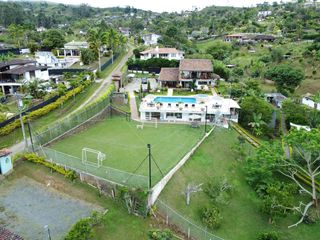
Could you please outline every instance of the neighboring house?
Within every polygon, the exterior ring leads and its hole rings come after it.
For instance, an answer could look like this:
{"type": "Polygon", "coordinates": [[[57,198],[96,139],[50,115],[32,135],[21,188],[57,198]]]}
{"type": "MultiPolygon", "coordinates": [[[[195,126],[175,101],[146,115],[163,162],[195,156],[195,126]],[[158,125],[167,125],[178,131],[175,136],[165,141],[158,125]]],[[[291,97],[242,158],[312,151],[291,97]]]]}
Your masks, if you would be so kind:
{"type": "Polygon", "coordinates": [[[160,72],[159,79],[160,83],[162,87],[170,87],[177,88],[175,87],[187,88],[191,88],[196,87],[197,89],[201,89],[210,86],[214,84],[214,80],[219,77],[213,73],[213,66],[211,60],[205,59],[182,59],[180,61],[179,68],[162,68],[160,72]]]}
{"type": "Polygon", "coordinates": [[[305,95],[302,99],[301,103],[309,107],[316,109],[320,111],[320,102],[315,102],[313,99],[313,95],[308,93],[308,94],[305,95]]]}
{"type": "Polygon", "coordinates": [[[75,58],[80,58],[81,54],[81,49],[85,49],[89,48],[89,44],[86,42],[75,41],[71,41],[71,42],[65,44],[64,47],[65,48],[59,49],[57,52],[59,57],[60,56],[75,58]]]}
{"type": "Polygon", "coordinates": [[[0,63],[0,86],[2,89],[3,93],[8,94],[13,94],[16,90],[16,89],[24,84],[29,81],[36,78],[45,81],[49,79],[48,67],[42,66],[37,66],[36,61],[32,60],[25,60],[17,59],[0,63]]]}
{"type": "Polygon", "coordinates": [[[258,19],[261,20],[265,19],[267,17],[272,15],[272,11],[259,11],[258,14],[258,19]]]}
{"type": "Polygon", "coordinates": [[[2,34],[6,32],[6,28],[2,26],[0,26],[0,34],[2,34]]]}
{"type": "Polygon", "coordinates": [[[240,34],[230,34],[225,36],[224,39],[225,42],[231,42],[235,41],[240,42],[248,38],[246,36],[245,34],[238,33],[240,34]]]}
{"type": "Polygon", "coordinates": [[[150,46],[150,45],[154,45],[158,43],[158,39],[162,36],[161,35],[150,33],[152,34],[144,34],[142,37],[143,41],[144,39],[144,44],[150,46]]]}
{"type": "Polygon", "coordinates": [[[0,149],[0,175],[4,175],[9,173],[13,168],[12,160],[11,157],[11,153],[10,151],[6,149],[2,149],[1,151],[0,149]]]}
{"type": "Polygon", "coordinates": [[[140,56],[141,60],[147,60],[153,58],[163,58],[171,60],[180,60],[184,58],[184,52],[176,49],[177,48],[159,48],[157,45],[157,47],[152,49],[141,52],[140,51],[140,56]]]}
{"type": "Polygon", "coordinates": [[[47,29],[44,27],[39,27],[35,29],[37,30],[35,31],[40,32],[45,32],[47,29]]]}
{"type": "Polygon", "coordinates": [[[288,98],[286,97],[280,93],[266,93],[265,96],[266,100],[270,103],[273,104],[279,108],[283,107],[282,106],[282,102],[286,99],[288,98]]]}
{"type": "Polygon", "coordinates": [[[271,35],[260,34],[258,35],[257,35],[254,37],[253,38],[254,41],[264,41],[269,42],[273,42],[277,39],[275,37],[271,35]]]}
{"type": "Polygon", "coordinates": [[[119,27],[119,32],[123,35],[127,37],[130,37],[131,32],[130,29],[131,28],[119,27]]]}
{"type": "Polygon", "coordinates": [[[207,122],[216,123],[229,120],[236,122],[238,122],[238,111],[240,107],[237,102],[231,99],[227,99],[217,96],[212,96],[202,94],[198,95],[185,97],[183,96],[173,96],[175,97],[149,95],[144,98],[139,108],[141,121],[144,121],[156,119],[161,121],[188,122],[204,122],[207,118],[207,122]]]}
{"type": "Polygon", "coordinates": [[[274,36],[270,35],[261,34],[247,33],[239,33],[235,34],[231,34],[224,36],[224,41],[227,42],[235,42],[233,41],[240,43],[247,43],[261,41],[266,41],[271,42],[275,41],[276,38],[274,36]]]}
{"type": "Polygon", "coordinates": [[[35,53],[35,57],[38,64],[38,65],[43,66],[47,66],[53,68],[62,68],[66,66],[66,61],[58,59],[52,52],[43,51],[39,51],[35,53]]]}

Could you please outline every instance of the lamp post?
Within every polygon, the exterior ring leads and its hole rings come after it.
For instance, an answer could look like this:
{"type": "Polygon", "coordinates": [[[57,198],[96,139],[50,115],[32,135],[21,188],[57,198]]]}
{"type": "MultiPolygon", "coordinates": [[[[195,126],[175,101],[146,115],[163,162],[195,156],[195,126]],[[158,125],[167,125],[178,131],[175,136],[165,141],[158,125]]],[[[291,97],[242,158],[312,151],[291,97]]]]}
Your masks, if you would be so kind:
{"type": "Polygon", "coordinates": [[[44,228],[47,233],[47,239],[50,240],[51,240],[51,236],[49,226],[47,225],[45,225],[44,228]]]}
{"type": "Polygon", "coordinates": [[[25,144],[25,148],[29,147],[28,146],[28,144],[25,131],[23,120],[22,114],[23,106],[23,102],[21,98],[21,96],[17,95],[16,94],[17,103],[19,111],[19,115],[20,121],[23,137],[25,144]]]}
{"type": "Polygon", "coordinates": [[[207,132],[207,104],[205,107],[205,135],[207,132]]]}

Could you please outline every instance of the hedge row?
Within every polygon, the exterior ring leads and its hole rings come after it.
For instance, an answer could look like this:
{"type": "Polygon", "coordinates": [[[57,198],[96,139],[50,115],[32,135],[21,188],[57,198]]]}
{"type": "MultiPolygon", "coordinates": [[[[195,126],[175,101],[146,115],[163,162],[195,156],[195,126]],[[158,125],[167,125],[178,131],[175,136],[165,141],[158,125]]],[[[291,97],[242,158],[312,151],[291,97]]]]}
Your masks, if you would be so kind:
{"type": "Polygon", "coordinates": [[[59,173],[63,175],[67,178],[71,180],[73,180],[77,178],[76,172],[72,170],[67,170],[64,168],[58,165],[45,161],[45,158],[39,156],[33,153],[28,153],[23,156],[24,157],[23,159],[34,163],[43,165],[53,170],[54,171],[59,173]]]}
{"type": "MultiPolygon", "coordinates": [[[[30,113],[29,112],[27,116],[23,116],[23,122],[25,123],[28,117],[31,121],[45,115],[53,110],[57,109],[59,107],[69,99],[75,95],[76,95],[84,90],[83,89],[91,83],[91,82],[92,81],[88,80],[81,85],[69,91],[64,95],[59,98],[54,102],[46,106],[36,110],[30,113]]],[[[4,136],[9,134],[16,129],[20,127],[20,119],[17,119],[11,123],[1,128],[0,129],[0,136],[4,136]]]]}

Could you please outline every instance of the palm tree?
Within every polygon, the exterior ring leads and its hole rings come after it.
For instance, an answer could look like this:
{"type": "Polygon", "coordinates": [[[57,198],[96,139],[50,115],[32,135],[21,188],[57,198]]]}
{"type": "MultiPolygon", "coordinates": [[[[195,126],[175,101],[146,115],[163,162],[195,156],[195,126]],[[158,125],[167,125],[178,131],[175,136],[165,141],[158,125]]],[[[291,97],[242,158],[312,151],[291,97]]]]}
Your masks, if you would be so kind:
{"type": "Polygon", "coordinates": [[[253,122],[248,123],[248,125],[252,128],[254,133],[258,136],[262,134],[262,129],[261,129],[263,125],[267,125],[266,124],[262,119],[262,115],[261,113],[255,114],[257,113],[253,113],[253,122]]]}
{"type": "Polygon", "coordinates": [[[90,49],[91,49],[97,54],[99,62],[99,71],[101,71],[101,48],[104,44],[105,45],[107,35],[106,32],[105,32],[100,29],[90,29],[87,36],[87,40],[89,44],[90,49]]]}
{"type": "Polygon", "coordinates": [[[107,32],[106,37],[106,42],[105,42],[110,49],[112,54],[112,64],[113,62],[113,55],[116,50],[118,47],[120,43],[120,34],[114,29],[112,28],[107,32]]]}

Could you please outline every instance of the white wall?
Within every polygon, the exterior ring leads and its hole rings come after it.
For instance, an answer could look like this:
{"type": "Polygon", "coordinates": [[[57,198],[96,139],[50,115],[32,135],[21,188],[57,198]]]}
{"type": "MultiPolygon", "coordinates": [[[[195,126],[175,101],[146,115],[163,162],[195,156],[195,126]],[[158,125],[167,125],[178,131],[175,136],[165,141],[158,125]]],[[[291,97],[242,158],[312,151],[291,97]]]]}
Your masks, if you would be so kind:
{"type": "MultiPolygon", "coordinates": [[[[314,108],[315,104],[315,102],[309,98],[304,97],[303,99],[302,97],[302,104],[306,105],[312,108],[314,108]]],[[[318,103],[317,106],[317,110],[319,110],[320,112],[320,103],[318,103]]]]}

